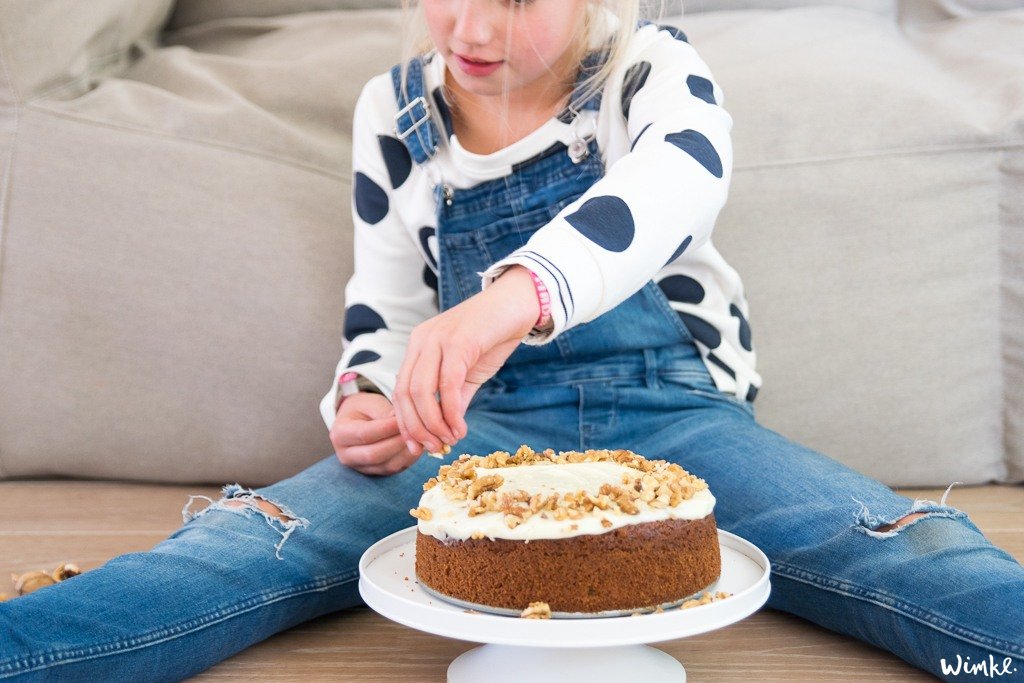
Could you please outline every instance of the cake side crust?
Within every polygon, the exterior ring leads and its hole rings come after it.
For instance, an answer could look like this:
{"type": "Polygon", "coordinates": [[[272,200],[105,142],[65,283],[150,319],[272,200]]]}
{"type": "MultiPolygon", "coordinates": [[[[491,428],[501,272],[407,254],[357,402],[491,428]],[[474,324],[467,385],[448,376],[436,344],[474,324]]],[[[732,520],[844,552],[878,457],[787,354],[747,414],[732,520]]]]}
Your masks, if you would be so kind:
{"type": "Polygon", "coordinates": [[[714,513],[697,520],[671,519],[625,526],[604,533],[528,541],[476,539],[442,541],[419,531],[416,543],[416,579],[439,593],[475,603],[519,610],[535,601],[544,601],[556,612],[590,612],[637,609],[677,601],[709,586],[721,575],[721,559],[714,513]]]}

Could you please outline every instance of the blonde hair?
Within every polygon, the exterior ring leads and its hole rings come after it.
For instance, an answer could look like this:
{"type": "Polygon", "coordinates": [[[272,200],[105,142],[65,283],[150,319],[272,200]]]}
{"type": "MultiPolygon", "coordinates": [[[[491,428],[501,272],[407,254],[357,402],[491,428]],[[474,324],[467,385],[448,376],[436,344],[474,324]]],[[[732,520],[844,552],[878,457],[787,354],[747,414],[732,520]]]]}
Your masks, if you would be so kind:
{"type": "MultiPolygon", "coordinates": [[[[595,44],[599,36],[610,36],[607,56],[601,68],[586,76],[580,83],[581,95],[569,103],[575,106],[587,101],[598,91],[602,89],[609,76],[619,68],[628,51],[636,25],[642,14],[648,17],[660,18],[664,13],[666,0],[586,0],[583,25],[568,50],[572,50],[572,63],[576,66],[569,78],[574,78],[589,50],[602,47],[595,44]],[[618,30],[613,31],[607,20],[609,11],[618,21],[618,30]]],[[[409,61],[432,50],[434,46],[429,36],[420,3],[416,0],[402,0],[402,42],[401,89],[406,93],[406,72],[409,61]]],[[[567,91],[571,91],[575,83],[571,81],[565,84],[567,91]]],[[[508,95],[507,90],[504,94],[506,103],[508,95]]],[[[442,145],[447,136],[442,136],[442,145]]]]}

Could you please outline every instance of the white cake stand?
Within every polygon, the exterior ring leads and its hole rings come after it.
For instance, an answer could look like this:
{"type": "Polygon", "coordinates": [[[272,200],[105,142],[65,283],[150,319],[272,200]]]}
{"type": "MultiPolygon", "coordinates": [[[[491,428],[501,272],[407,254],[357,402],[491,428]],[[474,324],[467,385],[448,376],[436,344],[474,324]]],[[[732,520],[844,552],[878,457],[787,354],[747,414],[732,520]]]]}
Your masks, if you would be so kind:
{"type": "Polygon", "coordinates": [[[447,680],[451,683],[528,681],[532,683],[597,683],[604,681],[680,682],[687,680],[683,664],[663,651],[644,645],[703,633],[735,623],[758,610],[766,601],[770,591],[768,558],[755,546],[732,533],[718,530],[723,570],[717,584],[711,590],[732,593],[731,597],[683,610],[675,608],[633,616],[618,616],[598,618],[530,619],[477,612],[440,599],[422,589],[415,577],[415,551],[416,525],[386,537],[367,549],[360,559],[359,591],[366,604],[382,615],[401,624],[430,633],[486,644],[459,655],[449,666],[447,680]]]}

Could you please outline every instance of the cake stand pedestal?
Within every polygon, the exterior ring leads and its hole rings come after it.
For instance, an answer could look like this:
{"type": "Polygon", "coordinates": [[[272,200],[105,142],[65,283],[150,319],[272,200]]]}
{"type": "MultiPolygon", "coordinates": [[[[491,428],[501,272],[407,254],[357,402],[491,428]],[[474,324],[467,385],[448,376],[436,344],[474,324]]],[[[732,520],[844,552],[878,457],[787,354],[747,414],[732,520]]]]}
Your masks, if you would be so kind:
{"type": "Polygon", "coordinates": [[[707,590],[732,593],[730,597],[688,609],[670,608],[637,616],[611,616],[595,618],[528,619],[482,612],[443,600],[422,588],[415,578],[415,553],[416,525],[387,536],[366,550],[360,561],[359,592],[368,606],[387,618],[407,626],[438,635],[486,644],[461,654],[448,668],[449,683],[466,683],[484,680],[494,683],[528,680],[532,683],[595,683],[608,680],[658,682],[687,680],[683,664],[663,651],[644,645],[704,633],[737,622],[758,610],[766,601],[770,591],[768,558],[754,545],[731,533],[718,529],[723,569],[718,583],[707,590]]]}

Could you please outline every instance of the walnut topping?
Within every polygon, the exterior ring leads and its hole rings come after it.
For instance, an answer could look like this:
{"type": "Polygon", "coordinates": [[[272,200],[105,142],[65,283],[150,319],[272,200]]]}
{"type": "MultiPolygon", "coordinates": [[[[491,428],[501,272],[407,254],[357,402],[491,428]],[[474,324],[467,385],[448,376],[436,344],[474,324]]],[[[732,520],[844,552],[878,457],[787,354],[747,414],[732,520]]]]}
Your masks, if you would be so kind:
{"type": "Polygon", "coordinates": [[[428,521],[432,519],[433,515],[431,509],[423,506],[421,506],[410,510],[410,515],[415,517],[424,521],[428,521]]]}
{"type": "Polygon", "coordinates": [[[699,599],[694,599],[688,600],[681,604],[679,609],[686,609],[703,605],[716,601],[731,597],[731,593],[720,591],[713,594],[709,592],[705,592],[699,599]]]}
{"type": "Polygon", "coordinates": [[[545,619],[551,619],[551,609],[547,602],[531,602],[527,608],[520,614],[520,618],[545,619]]]}
{"type": "Polygon", "coordinates": [[[451,452],[451,446],[443,443],[440,452],[427,451],[427,455],[434,458],[442,459],[451,452]]]}
{"type": "MultiPolygon", "coordinates": [[[[644,508],[673,508],[708,487],[704,480],[689,473],[677,464],[661,460],[649,460],[629,450],[607,450],[563,451],[556,454],[552,448],[537,452],[523,444],[514,454],[504,451],[496,451],[486,456],[463,454],[454,462],[440,467],[437,475],[424,484],[425,491],[439,484],[448,499],[469,501],[468,515],[472,517],[487,513],[500,513],[508,528],[514,528],[538,514],[543,518],[558,521],[579,520],[597,510],[614,514],[637,515],[644,508]],[[550,494],[532,493],[524,490],[498,491],[505,479],[499,474],[477,475],[477,468],[488,470],[505,467],[552,465],[585,462],[613,462],[636,471],[622,474],[621,485],[605,483],[596,495],[584,490],[550,494]]],[[[615,526],[602,521],[603,527],[615,526]]]]}
{"type": "Polygon", "coordinates": [[[475,479],[469,486],[467,493],[468,499],[473,500],[477,499],[480,494],[485,491],[496,489],[505,481],[500,475],[494,474],[475,479]]]}

